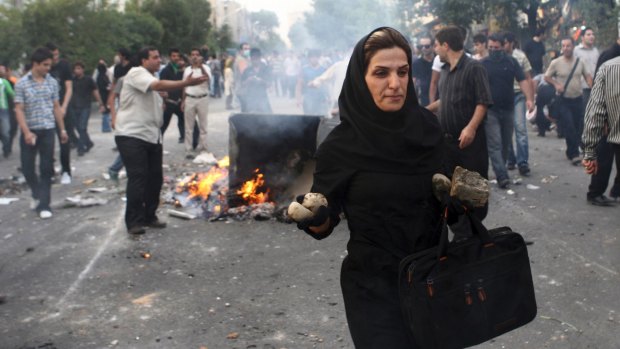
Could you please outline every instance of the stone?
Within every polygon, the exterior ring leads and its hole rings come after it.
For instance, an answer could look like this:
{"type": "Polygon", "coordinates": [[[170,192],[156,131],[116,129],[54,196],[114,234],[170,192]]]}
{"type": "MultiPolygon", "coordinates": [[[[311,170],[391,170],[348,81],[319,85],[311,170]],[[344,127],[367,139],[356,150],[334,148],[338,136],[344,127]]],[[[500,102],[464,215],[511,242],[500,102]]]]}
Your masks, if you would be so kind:
{"type": "Polygon", "coordinates": [[[463,202],[471,205],[474,207],[482,207],[488,202],[489,194],[489,182],[478,173],[473,171],[469,171],[457,165],[452,177],[452,184],[450,194],[453,197],[457,198],[463,202]]]}

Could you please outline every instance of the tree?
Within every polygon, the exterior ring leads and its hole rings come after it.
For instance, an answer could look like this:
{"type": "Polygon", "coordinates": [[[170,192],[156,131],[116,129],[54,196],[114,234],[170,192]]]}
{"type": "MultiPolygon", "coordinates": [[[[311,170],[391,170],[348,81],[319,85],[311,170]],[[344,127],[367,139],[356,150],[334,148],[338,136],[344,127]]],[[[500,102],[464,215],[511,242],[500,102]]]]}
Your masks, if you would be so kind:
{"type": "Polygon", "coordinates": [[[192,47],[201,46],[206,43],[210,27],[208,20],[211,11],[210,6],[207,0],[146,0],[143,4],[140,10],[151,15],[161,23],[163,30],[163,36],[159,45],[160,49],[166,51],[170,48],[175,47],[188,52],[192,47]]]}
{"type": "Polygon", "coordinates": [[[280,50],[286,47],[284,42],[275,31],[279,26],[279,21],[276,12],[264,10],[256,12],[251,12],[249,16],[251,24],[252,34],[250,42],[252,46],[260,48],[267,51],[280,50]]]}
{"type": "Polygon", "coordinates": [[[227,49],[236,46],[233,40],[232,31],[228,24],[224,24],[219,29],[216,34],[216,40],[217,46],[221,51],[225,51],[227,49]]]}
{"type": "Polygon", "coordinates": [[[0,42],[2,42],[2,48],[0,51],[0,63],[14,66],[23,56],[29,54],[24,49],[26,43],[22,34],[22,22],[20,13],[16,10],[7,8],[0,6],[0,42]]]}

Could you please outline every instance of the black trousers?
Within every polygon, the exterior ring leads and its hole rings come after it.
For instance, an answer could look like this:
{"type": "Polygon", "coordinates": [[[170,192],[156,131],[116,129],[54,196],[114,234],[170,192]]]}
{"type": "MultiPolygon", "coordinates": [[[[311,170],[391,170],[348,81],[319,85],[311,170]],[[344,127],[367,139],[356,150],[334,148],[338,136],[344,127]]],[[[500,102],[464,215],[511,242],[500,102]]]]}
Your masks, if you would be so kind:
{"type": "MultiPolygon", "coordinates": [[[[444,168],[445,174],[451,178],[455,168],[459,166],[468,170],[477,172],[483,177],[488,179],[488,174],[489,160],[484,125],[480,125],[473,142],[467,147],[463,149],[459,148],[458,136],[446,134],[445,139],[446,152],[445,157],[444,168]]],[[[488,202],[484,207],[476,208],[474,214],[477,217],[482,221],[486,216],[488,212],[488,202]]]]}
{"type": "MultiPolygon", "coordinates": [[[[66,172],[71,175],[70,157],[71,143],[71,138],[65,143],[61,143],[61,132],[60,128],[56,122],[56,131],[58,139],[60,151],[60,160],[62,169],[61,172],[66,172]]],[[[77,136],[76,138],[76,145],[77,143],[77,136]]],[[[65,123],[65,127],[67,127],[66,125],[65,123]]],[[[67,120],[67,118],[64,119],[67,120]]],[[[68,133],[68,128],[67,131],[68,133]]]]}
{"type": "Polygon", "coordinates": [[[184,114],[180,107],[180,104],[166,103],[165,108],[163,115],[163,124],[161,128],[162,137],[169,125],[173,114],[177,115],[177,121],[179,133],[179,138],[183,139],[185,134],[184,118],[184,114]]]}
{"type": "Polygon", "coordinates": [[[607,142],[607,137],[603,137],[596,148],[598,167],[597,173],[592,175],[590,184],[588,188],[587,198],[590,199],[604,194],[607,188],[613,166],[614,154],[614,146],[607,142]]]}
{"type": "Polygon", "coordinates": [[[163,174],[162,163],[163,149],[162,144],[155,144],[144,141],[137,138],[124,136],[116,136],[115,140],[122,160],[125,165],[128,179],[126,191],[127,203],[126,202],[125,222],[128,229],[137,226],[144,226],[156,220],[156,211],[159,204],[160,194],[163,182],[163,174]]]}

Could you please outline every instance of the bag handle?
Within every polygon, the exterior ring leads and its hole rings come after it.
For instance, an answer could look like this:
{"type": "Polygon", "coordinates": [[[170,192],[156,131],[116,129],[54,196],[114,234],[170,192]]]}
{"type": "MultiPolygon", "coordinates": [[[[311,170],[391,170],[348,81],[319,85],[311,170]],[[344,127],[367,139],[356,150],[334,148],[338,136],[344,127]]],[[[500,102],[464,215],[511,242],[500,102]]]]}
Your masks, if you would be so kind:
{"type": "Polygon", "coordinates": [[[449,245],[447,219],[449,210],[449,205],[461,205],[455,208],[459,215],[465,215],[470,223],[473,236],[477,236],[484,247],[491,247],[495,245],[487,229],[477,217],[473,213],[473,212],[463,205],[455,202],[451,202],[444,207],[442,218],[440,222],[441,227],[441,232],[440,241],[437,254],[437,258],[440,262],[448,258],[448,249],[449,245]],[[462,213],[459,212],[461,210],[465,211],[462,213]]]}

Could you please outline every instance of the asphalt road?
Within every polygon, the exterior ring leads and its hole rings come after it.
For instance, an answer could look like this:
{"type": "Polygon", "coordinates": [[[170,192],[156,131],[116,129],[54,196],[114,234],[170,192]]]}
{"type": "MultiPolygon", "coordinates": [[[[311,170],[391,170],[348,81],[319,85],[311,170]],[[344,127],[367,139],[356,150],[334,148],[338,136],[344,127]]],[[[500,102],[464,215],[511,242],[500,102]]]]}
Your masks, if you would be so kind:
{"type": "MultiPolygon", "coordinates": [[[[101,176],[114,158],[112,135],[100,132],[100,117],[94,113],[89,127],[96,146],[83,158],[73,153],[74,176],[72,185],[53,185],[54,218],[42,221],[28,207],[28,190],[12,196],[21,200],[0,207],[0,348],[240,348],[274,349],[289,348],[353,348],[345,318],[339,284],[340,263],[346,254],[347,230],[343,223],[329,239],[316,242],[292,226],[274,221],[210,222],[200,219],[187,221],[166,216],[164,206],[160,217],[170,222],[166,229],[149,231],[137,240],[128,236],[123,223],[123,190],[101,176]],[[109,200],[103,205],[85,208],[62,208],[65,198],[79,194],[109,200]],[[106,187],[103,193],[87,193],[91,187],[106,187]]],[[[552,134],[543,139],[530,132],[530,162],[533,173],[510,191],[493,188],[487,227],[508,225],[535,243],[529,249],[538,305],[538,315],[531,324],[482,345],[478,348],[620,348],[620,252],[620,207],[596,207],[586,204],[585,196],[589,180],[581,168],[570,165],[563,155],[564,143],[552,134]]],[[[224,111],[223,100],[212,100],[209,121],[209,147],[218,158],[227,154],[229,112],[224,111]]],[[[205,170],[184,159],[183,145],[177,143],[178,132],[174,120],[165,137],[165,175],[173,179],[181,173],[205,170]]],[[[9,160],[0,160],[0,179],[18,174],[18,150],[9,160]]],[[[274,99],[275,112],[300,113],[291,100],[274,99]]]]}

